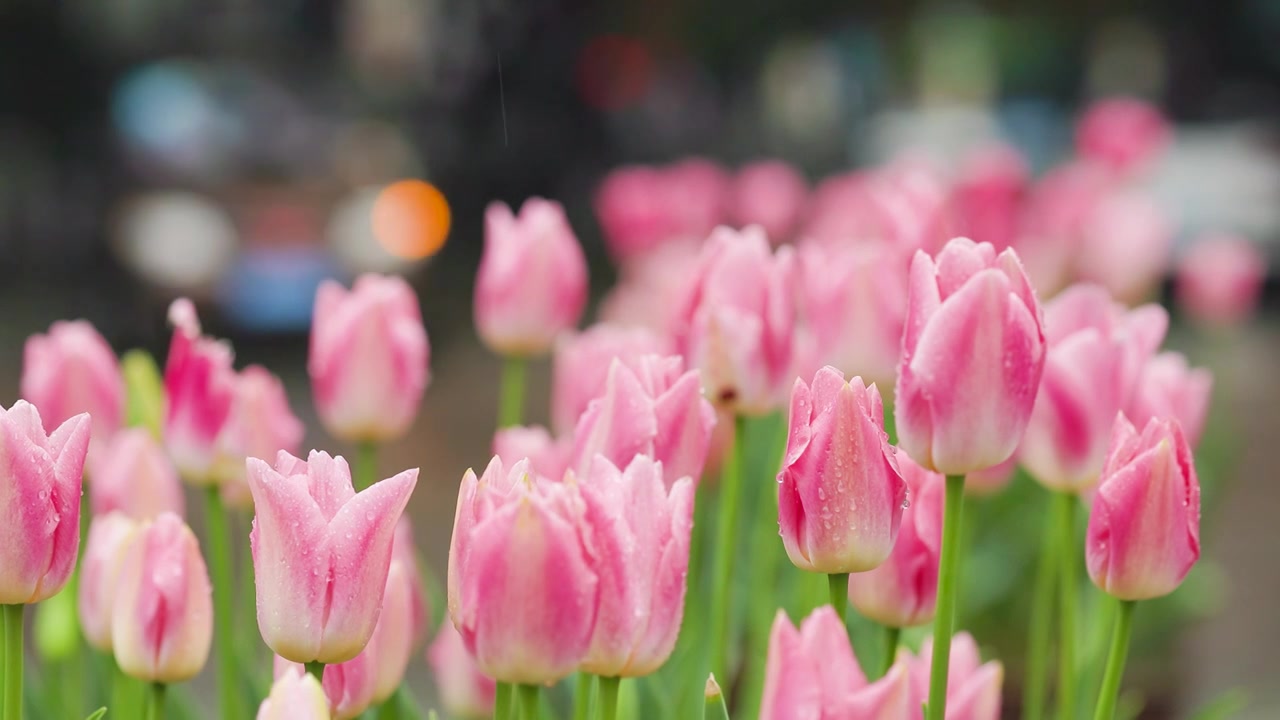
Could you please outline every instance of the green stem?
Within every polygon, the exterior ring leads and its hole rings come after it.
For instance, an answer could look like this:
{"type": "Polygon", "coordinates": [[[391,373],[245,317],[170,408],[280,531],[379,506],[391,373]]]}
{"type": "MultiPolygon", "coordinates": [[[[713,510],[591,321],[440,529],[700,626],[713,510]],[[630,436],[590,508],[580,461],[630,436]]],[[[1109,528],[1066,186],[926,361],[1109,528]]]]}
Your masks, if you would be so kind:
{"type": "Polygon", "coordinates": [[[574,720],[588,720],[590,716],[590,709],[592,690],[594,683],[594,676],[585,672],[579,672],[576,678],[574,693],[574,720]]]}
{"type": "Polygon", "coordinates": [[[539,694],[539,687],[536,685],[522,684],[517,686],[517,689],[521,711],[521,720],[538,720],[540,715],[539,694]]]}
{"type": "Polygon", "coordinates": [[[1132,626],[1132,618],[1136,601],[1121,601],[1115,627],[1103,682],[1094,716],[1095,720],[1112,720],[1115,715],[1115,710],[1128,652],[1132,626]]]}
{"type": "Polygon", "coordinates": [[[1058,708],[1057,717],[1063,720],[1073,720],[1075,716],[1075,706],[1077,691],[1075,680],[1076,610],[1077,591],[1076,586],[1077,569],[1076,558],[1079,546],[1076,540],[1075,518],[1078,501],[1076,495],[1065,492],[1057,492],[1055,499],[1055,504],[1059,537],[1057,548],[1060,572],[1059,587],[1060,608],[1059,613],[1059,651],[1057,701],[1058,708]]]}
{"type": "Polygon", "coordinates": [[[728,678],[732,675],[727,671],[730,618],[732,614],[730,604],[731,597],[730,590],[732,563],[736,553],[737,520],[739,515],[744,447],[743,439],[746,423],[744,417],[738,416],[735,420],[735,436],[720,478],[720,500],[712,589],[712,603],[708,609],[711,613],[711,635],[712,671],[717,677],[728,678]]]}
{"type": "Polygon", "coordinates": [[[401,695],[404,687],[400,687],[394,694],[379,705],[376,714],[377,720],[400,720],[403,716],[403,699],[401,695]]]}
{"type": "Polygon", "coordinates": [[[136,708],[140,704],[136,698],[137,685],[135,680],[123,672],[116,663],[113,657],[108,656],[107,659],[110,663],[112,682],[109,706],[119,718],[122,714],[117,709],[124,708],[136,708]]]}
{"type": "Polygon", "coordinates": [[[501,390],[499,412],[499,428],[521,425],[523,421],[523,408],[526,378],[526,359],[519,356],[507,356],[504,360],[501,382],[501,390]]]}
{"type": "Polygon", "coordinates": [[[5,630],[4,665],[5,669],[3,695],[3,712],[0,716],[7,720],[22,720],[23,668],[23,614],[26,606],[22,604],[2,605],[5,630]]]}
{"type": "Polygon", "coordinates": [[[1058,534],[1054,523],[1045,523],[1045,530],[1036,567],[1028,634],[1028,646],[1023,684],[1023,698],[1022,717],[1026,720],[1043,720],[1048,677],[1048,671],[1056,573],[1057,542],[1058,534]]]}
{"type": "Polygon", "coordinates": [[[164,715],[164,700],[166,685],[163,683],[155,682],[150,684],[147,694],[147,711],[145,717],[149,720],[162,720],[164,715]]]}
{"type": "Polygon", "coordinates": [[[828,576],[828,584],[830,603],[835,610],[842,624],[847,627],[848,589],[849,573],[832,573],[828,576]]]}
{"type": "Polygon", "coordinates": [[[7,675],[6,671],[8,650],[8,626],[7,613],[3,607],[0,607],[0,720],[4,720],[6,716],[4,705],[4,696],[7,686],[7,675]]]}
{"type": "Polygon", "coordinates": [[[237,685],[238,671],[234,650],[233,600],[232,595],[233,581],[227,513],[215,484],[207,488],[206,502],[208,541],[207,555],[212,575],[212,585],[214,612],[214,640],[218,666],[217,683],[219,699],[220,717],[226,720],[241,720],[243,707],[237,685]]]}
{"type": "Polygon", "coordinates": [[[304,664],[305,669],[307,673],[315,677],[317,681],[322,681],[325,665],[325,663],[317,661],[311,661],[304,664]]]}
{"type": "Polygon", "coordinates": [[[598,687],[600,699],[600,710],[599,717],[603,720],[617,720],[618,695],[621,678],[601,676],[598,679],[598,687]]]}
{"type": "Polygon", "coordinates": [[[371,441],[363,441],[357,444],[355,456],[355,465],[353,469],[354,489],[359,492],[371,486],[378,481],[377,472],[377,444],[371,441]]]}
{"type": "Polygon", "coordinates": [[[944,720],[945,715],[950,649],[955,620],[955,607],[958,591],[958,574],[960,530],[962,520],[964,475],[947,475],[946,480],[943,531],[937,595],[937,606],[934,630],[928,706],[928,720],[944,720]]]}
{"type": "Polygon", "coordinates": [[[506,682],[497,682],[496,687],[494,711],[494,720],[510,720],[513,713],[513,685],[506,682]]]}
{"type": "Polygon", "coordinates": [[[901,628],[886,626],[884,635],[885,641],[884,645],[880,677],[886,675],[895,662],[896,656],[901,634],[901,628]]]}

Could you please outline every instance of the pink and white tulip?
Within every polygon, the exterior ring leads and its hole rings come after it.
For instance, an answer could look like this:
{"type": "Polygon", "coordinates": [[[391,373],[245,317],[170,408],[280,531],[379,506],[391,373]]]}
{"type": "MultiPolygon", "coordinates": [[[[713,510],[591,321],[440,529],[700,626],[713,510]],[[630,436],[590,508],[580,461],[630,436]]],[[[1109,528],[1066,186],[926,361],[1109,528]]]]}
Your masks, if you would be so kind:
{"type": "Polygon", "coordinates": [[[331,720],[327,700],[320,683],[312,676],[299,669],[294,665],[286,672],[276,678],[269,695],[260,706],[256,720],[331,720]]]}
{"type": "Polygon", "coordinates": [[[1267,259],[1256,244],[1243,238],[1226,235],[1204,237],[1196,242],[1178,263],[1176,289],[1179,306],[1199,322],[1216,325],[1229,325],[1239,323],[1251,316],[1258,307],[1267,273],[1267,259]]]}
{"type": "Polygon", "coordinates": [[[377,483],[358,494],[353,490],[349,466],[343,458],[312,450],[306,462],[283,451],[278,456],[274,469],[256,457],[246,460],[248,481],[254,499],[255,517],[250,537],[255,573],[258,625],[264,641],[276,654],[295,662],[340,663],[353,658],[365,647],[373,633],[383,600],[396,524],[416,484],[419,470],[411,469],[377,483]]]}
{"type": "Polygon", "coordinates": [[[790,239],[807,200],[808,188],[804,177],[790,165],[781,161],[773,160],[753,163],[740,168],[733,180],[729,197],[729,221],[737,227],[757,225],[763,228],[769,239],[775,245],[790,239]]]}
{"type": "Polygon", "coordinates": [[[25,343],[20,388],[21,396],[40,410],[45,429],[50,432],[75,415],[87,412],[91,418],[90,455],[95,454],[120,428],[124,422],[125,387],[118,360],[107,342],[88,321],[55,321],[46,334],[32,334],[25,343]]]}
{"type": "Polygon", "coordinates": [[[153,520],[144,522],[132,535],[123,552],[112,609],[111,641],[117,664],[125,674],[150,682],[174,683],[187,680],[197,675],[206,663],[212,642],[213,618],[210,583],[206,566],[196,536],[177,515],[164,513],[153,520]]]}
{"type": "Polygon", "coordinates": [[[332,435],[352,442],[384,442],[404,436],[417,415],[421,399],[429,380],[429,343],[416,296],[409,284],[399,277],[368,274],[358,277],[350,291],[333,281],[322,282],[316,294],[308,364],[317,411],[324,426],[332,435]]]}
{"type": "Polygon", "coordinates": [[[392,550],[392,564],[398,563],[405,576],[403,583],[409,590],[409,624],[411,628],[411,654],[421,648],[426,641],[430,631],[431,609],[418,559],[418,555],[414,541],[412,525],[408,515],[403,513],[394,531],[392,550]]]}
{"type": "Polygon", "coordinates": [[[867,388],[857,376],[847,383],[840,372],[827,366],[816,373],[811,386],[797,378],[792,394],[787,447],[778,481],[779,524],[784,546],[791,561],[802,570],[832,574],[868,571],[880,565],[890,554],[897,538],[908,490],[884,431],[884,414],[880,395],[874,384],[867,388]]]}
{"type": "Polygon", "coordinates": [[[541,477],[552,479],[561,479],[570,465],[572,453],[572,435],[567,435],[560,438],[553,438],[546,428],[538,426],[512,426],[496,430],[491,448],[493,454],[501,459],[504,465],[509,467],[522,460],[527,459],[530,466],[530,471],[541,477]]]}
{"type": "Polygon", "coordinates": [[[1174,229],[1164,212],[1151,197],[1132,189],[1116,189],[1108,193],[1090,210],[1083,223],[1079,242],[1073,259],[1078,279],[1099,283],[1104,286],[1120,301],[1133,305],[1151,295],[1168,270],[1170,263],[1174,229]]]}
{"type": "MultiPolygon", "coordinates": [[[[362,652],[354,658],[341,663],[325,666],[321,686],[327,709],[333,720],[353,720],[362,714],[374,704],[375,674],[376,656],[362,652]]],[[[298,672],[305,672],[305,666],[276,656],[274,660],[274,673],[277,680],[298,672]]]]}
{"type": "Polygon", "coordinates": [[[120,512],[111,512],[94,517],[89,529],[79,580],[77,606],[81,628],[89,645],[100,651],[112,652],[112,626],[113,606],[119,584],[120,571],[127,548],[139,526],[133,519],[120,512]]]}
{"type": "Polygon", "coordinates": [[[669,355],[671,350],[669,341],[649,329],[600,323],[578,333],[566,333],[557,340],[552,362],[551,401],[552,427],[559,436],[570,433],[590,401],[602,394],[612,361],[616,358],[629,365],[645,355],[669,355]]]}
{"type": "Polygon", "coordinates": [[[957,237],[934,258],[918,251],[913,261],[895,410],[900,447],[921,466],[951,476],[999,465],[1013,455],[1030,418],[1045,361],[1045,340],[1039,303],[1015,252],[1007,249],[998,255],[991,245],[957,237]]]}
{"type": "Polygon", "coordinates": [[[1208,369],[1190,367],[1185,356],[1180,353],[1169,351],[1158,354],[1145,363],[1138,373],[1135,390],[1123,413],[1136,425],[1145,426],[1148,420],[1155,418],[1172,418],[1177,420],[1190,446],[1194,448],[1200,441],[1209,409],[1213,377],[1208,369]]]}
{"type": "Polygon", "coordinates": [[[146,429],[138,427],[121,430],[96,455],[90,456],[88,464],[93,480],[87,485],[92,514],[96,516],[118,511],[137,521],[152,518],[163,512],[170,512],[185,517],[185,499],[177,471],[164,449],[146,429]]]}
{"type": "Polygon", "coordinates": [[[573,486],[532,476],[527,462],[518,462],[509,470],[495,457],[480,478],[468,469],[460,488],[449,557],[448,592],[450,618],[483,673],[506,683],[549,684],[572,673],[587,655],[595,625],[600,586],[584,536],[584,505],[573,486]]]}
{"type": "Polygon", "coordinates": [[[525,202],[517,217],[503,202],[489,204],[485,218],[485,245],[476,280],[474,306],[475,321],[480,337],[491,350],[504,355],[540,355],[547,352],[558,334],[575,326],[581,316],[587,299],[588,279],[585,257],[560,204],[539,198],[531,198],[525,202]]]}
{"type": "Polygon", "coordinates": [[[6,460],[0,467],[0,604],[28,604],[44,600],[58,593],[67,582],[75,566],[80,538],[80,518],[83,468],[90,438],[90,417],[86,414],[75,415],[46,435],[38,409],[19,399],[8,411],[0,407],[0,453],[6,460]]]}
{"type": "Polygon", "coordinates": [[[232,368],[233,355],[229,345],[202,335],[194,305],[185,297],[172,302],[169,311],[169,320],[174,329],[164,375],[167,404],[164,426],[164,441],[170,455],[184,480],[196,485],[212,485],[218,482],[216,467],[218,441],[230,412],[234,395],[235,374],[232,368]]]}
{"type": "MultiPolygon", "coordinates": [[[[1001,695],[1004,671],[1001,663],[997,661],[982,663],[977,644],[971,635],[961,632],[952,637],[947,687],[945,720],[998,720],[1001,716],[1001,695]]],[[[906,661],[910,668],[914,707],[918,709],[928,698],[932,656],[932,638],[925,638],[919,655],[913,658],[908,656],[906,661]]]]}
{"type": "Polygon", "coordinates": [[[1086,537],[1086,565],[1093,583],[1109,594],[1123,600],[1143,600],[1167,595],[1177,588],[1199,557],[1200,489],[1190,448],[1175,418],[1149,419],[1141,433],[1122,415],[1117,418],[1099,488],[1092,505],[1086,537]]]}
{"type": "Polygon", "coordinates": [[[1172,133],[1167,121],[1157,108],[1146,102],[1132,98],[1116,97],[1092,103],[1080,119],[1076,129],[1076,147],[1078,155],[1104,164],[1118,172],[1129,173],[1139,169],[1153,161],[1170,141],[1172,133]]]}
{"type": "Polygon", "coordinates": [[[303,423],[291,412],[282,381],[263,367],[251,364],[236,376],[234,396],[231,410],[219,441],[223,478],[220,489],[223,502],[233,507],[247,508],[252,506],[252,498],[245,476],[245,460],[248,456],[263,459],[275,458],[278,452],[298,453],[304,433],[303,423]]]}
{"type": "Polygon", "coordinates": [[[600,320],[617,326],[645,328],[665,339],[672,338],[679,327],[682,295],[691,284],[698,270],[698,260],[705,235],[696,239],[667,243],[622,267],[618,283],[610,289],[599,305],[598,316],[600,320]]]}
{"type": "Polygon", "coordinates": [[[446,617],[427,652],[427,660],[433,673],[443,708],[450,715],[468,720],[486,720],[493,715],[496,691],[496,682],[482,673],[466,648],[461,637],[448,618],[446,617]]]}

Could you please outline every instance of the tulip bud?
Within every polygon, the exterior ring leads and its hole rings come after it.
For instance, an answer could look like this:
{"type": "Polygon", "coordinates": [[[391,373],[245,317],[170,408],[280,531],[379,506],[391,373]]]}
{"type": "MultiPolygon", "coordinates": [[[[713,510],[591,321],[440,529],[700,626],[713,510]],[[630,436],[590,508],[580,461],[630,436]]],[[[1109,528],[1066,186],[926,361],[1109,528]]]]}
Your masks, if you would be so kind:
{"type": "Polygon", "coordinates": [[[983,238],[999,251],[1012,246],[1017,239],[1029,180],[1029,174],[1025,161],[1015,147],[998,144],[978,149],[965,159],[955,183],[952,199],[956,209],[959,231],[965,236],[983,238]]]}
{"type": "Polygon", "coordinates": [[[772,627],[766,664],[763,697],[759,720],[804,720],[814,718],[872,718],[888,720],[905,720],[919,712],[920,702],[912,703],[912,690],[905,665],[897,664],[881,679],[869,684],[861,669],[843,624],[830,606],[823,606],[813,611],[797,631],[783,611],[779,610],[772,627]]]}
{"type": "Polygon", "coordinates": [[[1176,352],[1163,352],[1146,362],[1137,375],[1136,387],[1124,412],[1126,416],[1137,425],[1145,426],[1152,418],[1172,418],[1177,420],[1190,446],[1197,446],[1201,437],[1209,407],[1213,376],[1207,369],[1189,367],[1186,357],[1176,352]]]}
{"type": "Polygon", "coordinates": [[[481,673],[473,658],[466,648],[461,637],[447,617],[437,633],[436,638],[428,649],[427,660],[431,667],[444,710],[450,715],[471,720],[486,720],[492,716],[496,690],[495,681],[481,673]]]}
{"type": "Polygon", "coordinates": [[[389,565],[382,606],[377,625],[364,652],[370,655],[371,661],[373,686],[372,697],[374,703],[383,703],[393,695],[403,680],[414,649],[417,628],[414,624],[414,605],[416,590],[411,583],[416,574],[394,557],[389,565]]]}
{"type": "Polygon", "coordinates": [[[489,205],[485,219],[485,247],[476,279],[474,309],[479,336],[490,349],[503,355],[539,355],[547,352],[558,334],[576,325],[586,304],[588,280],[585,258],[560,204],[532,197],[522,207],[519,216],[514,216],[505,204],[496,202],[489,205]]]}
{"type": "Polygon", "coordinates": [[[39,409],[46,430],[50,432],[75,415],[87,412],[91,418],[91,454],[96,454],[99,446],[109,440],[120,427],[124,419],[125,387],[119,364],[110,346],[88,321],[56,321],[46,334],[33,334],[25,342],[20,392],[22,397],[39,409]]]}
{"type": "Polygon", "coordinates": [[[236,375],[234,394],[230,413],[218,442],[223,481],[220,486],[223,502],[232,507],[247,508],[252,506],[252,498],[245,476],[245,461],[246,457],[273,458],[282,450],[291,453],[296,453],[303,439],[304,429],[301,422],[290,409],[283,385],[280,379],[261,366],[251,365],[236,375]]]}
{"type": "Polygon", "coordinates": [[[1149,419],[1141,433],[1121,414],[1116,420],[1100,484],[1092,506],[1086,537],[1086,564],[1090,576],[1097,587],[1122,600],[1140,600],[1164,596],[1176,589],[1199,556],[1200,490],[1190,449],[1176,419],[1149,419]]]}
{"type": "Polygon", "coordinates": [[[341,663],[356,656],[370,640],[383,599],[396,524],[417,482],[418,469],[410,469],[355,494],[348,464],[343,458],[312,450],[306,462],[281,450],[274,469],[255,457],[246,460],[248,481],[254,499],[255,517],[250,537],[255,572],[258,626],[265,642],[276,654],[295,662],[341,663]]]}
{"type": "Polygon", "coordinates": [[[667,243],[642,257],[629,261],[616,284],[601,301],[597,314],[600,321],[619,326],[645,328],[664,338],[671,338],[679,325],[682,295],[693,281],[697,271],[697,262],[701,252],[703,238],[667,243]]]}
{"type": "Polygon", "coordinates": [[[542,477],[560,479],[569,466],[572,449],[572,437],[553,439],[545,428],[534,426],[512,426],[499,429],[495,434],[491,449],[495,456],[500,458],[505,466],[511,466],[523,459],[527,459],[532,472],[542,477]]]}
{"type": "Polygon", "coordinates": [[[133,519],[118,511],[95,516],[90,526],[79,580],[78,599],[78,615],[87,643],[102,652],[111,652],[113,607],[118,587],[120,570],[126,550],[140,526],[133,519]]]}
{"type": "Polygon", "coordinates": [[[777,244],[791,239],[791,234],[807,200],[808,188],[805,180],[795,169],[785,162],[775,160],[758,162],[742,167],[734,178],[729,200],[729,214],[731,222],[738,227],[757,225],[763,228],[772,243],[777,244]]]}
{"type": "Polygon", "coordinates": [[[1132,189],[1111,191],[1103,196],[1084,218],[1078,245],[1073,258],[1079,278],[1102,284],[1119,300],[1128,304],[1134,304],[1151,295],[1168,270],[1174,230],[1163,210],[1152,197],[1132,189]]]}
{"type": "Polygon", "coordinates": [[[699,158],[691,158],[663,168],[636,166],[618,168],[606,177],[595,195],[594,208],[611,255],[626,267],[666,248],[669,244],[704,239],[711,230],[724,220],[730,181],[728,174],[716,164],[699,158]]]}
{"type": "Polygon", "coordinates": [[[1168,143],[1172,133],[1166,120],[1157,108],[1144,101],[1131,98],[1118,97],[1098,101],[1089,106],[1079,121],[1076,130],[1076,148],[1079,155],[1095,160],[1121,172],[1131,172],[1146,165],[1160,153],[1168,143]]]}
{"type": "Polygon", "coordinates": [[[1021,231],[1014,245],[1029,277],[1039,293],[1047,297],[1058,292],[1076,277],[1077,270],[1075,266],[1085,228],[1099,203],[1115,190],[1115,178],[1097,163],[1077,159],[1053,169],[1035,182],[1031,188],[1022,211],[1021,231]]]}
{"type": "Polygon", "coordinates": [[[448,574],[449,614],[483,673],[503,682],[531,684],[552,683],[574,671],[587,653],[594,627],[599,584],[582,533],[583,504],[573,485],[549,481],[531,475],[527,461],[516,463],[508,472],[495,457],[479,480],[469,469],[461,483],[450,550],[448,574]]]}
{"type": "Polygon", "coordinates": [[[1179,262],[1176,282],[1177,298],[1182,309],[1198,321],[1214,325],[1228,325],[1238,323],[1248,318],[1257,309],[1267,272],[1267,259],[1256,244],[1243,238],[1227,235],[1205,237],[1195,243],[1179,262]]]}
{"type": "MultiPolygon", "coordinates": [[[[997,661],[982,663],[977,645],[972,636],[962,632],[952,638],[946,696],[946,720],[998,720],[1001,716],[1001,691],[1003,680],[1003,665],[997,661]]],[[[928,698],[932,656],[932,638],[925,638],[918,657],[905,659],[910,671],[913,696],[912,707],[919,708],[928,698]]]]}
{"type": "Polygon", "coordinates": [[[693,504],[693,481],[687,476],[676,480],[669,489],[664,481],[662,464],[638,454],[622,473],[603,456],[597,456],[581,480],[580,488],[586,510],[585,520],[591,532],[595,570],[599,580],[599,601],[590,648],[581,666],[585,671],[607,677],[639,677],[656,671],[669,658],[681,626],[688,567],[693,504]]]}
{"type": "Polygon", "coordinates": [[[111,640],[118,665],[125,674],[147,681],[169,683],[187,680],[198,674],[207,660],[212,640],[213,619],[209,576],[196,537],[179,516],[164,512],[154,520],[144,522],[131,537],[123,551],[115,597],[112,606],[111,640]]]}
{"type": "Polygon", "coordinates": [[[925,470],[906,457],[899,457],[897,461],[910,491],[910,503],[903,513],[897,540],[887,560],[871,571],[852,573],[849,578],[849,598],[854,607],[866,617],[891,627],[907,627],[928,623],[934,618],[941,545],[944,481],[942,476],[925,470]]]}
{"type": "Polygon", "coordinates": [[[294,667],[276,678],[269,695],[263,702],[255,720],[331,720],[327,700],[320,684],[314,677],[294,667]]]}
{"type": "Polygon", "coordinates": [[[913,261],[895,410],[900,447],[922,467],[951,476],[999,465],[1013,454],[1029,420],[1044,366],[1045,345],[1040,306],[1014,251],[1006,250],[997,256],[991,245],[957,237],[934,258],[918,251],[913,261]]]}
{"type": "Polygon", "coordinates": [[[181,517],[185,517],[185,500],[176,468],[162,447],[145,428],[128,428],[117,433],[88,463],[93,480],[87,486],[92,514],[98,516],[118,511],[135,520],[151,519],[163,512],[170,512],[181,517]]]}
{"type": "MultiPolygon", "coordinates": [[[[341,663],[326,665],[321,683],[327,709],[334,720],[353,720],[373,705],[374,677],[374,667],[376,660],[374,655],[363,652],[356,657],[341,663]]],[[[296,673],[305,672],[305,666],[276,656],[274,660],[274,673],[277,680],[296,673]]]]}
{"type": "Polygon", "coordinates": [[[359,277],[349,291],[333,281],[320,284],[316,296],[308,362],[317,411],[326,429],[334,436],[353,442],[383,442],[403,436],[415,418],[429,378],[429,345],[417,298],[403,278],[366,274],[359,277]]]}
{"type": "Polygon", "coordinates": [[[552,367],[551,402],[552,425],[558,435],[570,434],[589,402],[603,393],[609,369],[615,357],[631,367],[642,356],[651,354],[670,355],[669,343],[652,331],[642,328],[632,328],[600,323],[580,333],[569,332],[556,341],[552,367]]]}
{"type": "Polygon", "coordinates": [[[876,385],[864,386],[860,377],[848,383],[840,372],[827,366],[816,374],[811,387],[798,378],[792,393],[788,441],[782,469],[778,474],[779,522],[784,545],[792,562],[801,569],[829,574],[867,571],[883,563],[894,546],[908,490],[883,429],[883,405],[876,385]]]}
{"type": "Polygon", "coordinates": [[[218,479],[215,471],[216,445],[231,408],[235,376],[232,366],[232,352],[229,345],[201,335],[200,325],[193,304],[184,297],[171,303],[168,320],[175,326],[165,370],[165,385],[168,401],[164,429],[165,444],[182,478],[196,485],[215,484],[218,479]]]}
{"type": "Polygon", "coordinates": [[[0,543],[0,604],[30,604],[52,597],[66,584],[75,566],[80,536],[80,504],[83,468],[90,435],[90,417],[85,413],[70,418],[46,436],[37,408],[20,399],[8,411],[0,407],[0,454],[7,459],[0,467],[0,528],[4,529],[4,541],[0,543]]]}

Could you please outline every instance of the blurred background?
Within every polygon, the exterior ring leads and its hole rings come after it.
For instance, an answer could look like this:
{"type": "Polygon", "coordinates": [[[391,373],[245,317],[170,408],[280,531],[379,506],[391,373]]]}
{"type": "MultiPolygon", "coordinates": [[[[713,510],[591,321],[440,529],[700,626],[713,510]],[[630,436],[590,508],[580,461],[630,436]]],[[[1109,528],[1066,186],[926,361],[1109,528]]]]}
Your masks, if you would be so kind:
{"type": "MultiPolygon", "coordinates": [[[[562,201],[592,263],[592,296],[601,297],[615,279],[592,206],[593,192],[611,167],[701,155],[731,168],[767,156],[790,161],[810,179],[887,160],[908,149],[945,163],[997,137],[1018,148],[1036,175],[1070,154],[1076,116],[1091,100],[1120,93],[1148,100],[1166,112],[1176,134],[1144,183],[1162,209],[1177,220],[1174,257],[1204,231],[1227,231],[1247,237],[1275,262],[1280,219],[1280,3],[1264,0],[1146,3],[1067,0],[960,2],[465,0],[0,0],[0,321],[0,401],[15,399],[24,338],[62,317],[92,320],[118,351],[142,346],[162,358],[169,340],[163,310],[176,295],[194,297],[212,333],[234,341],[238,366],[260,361],[282,376],[313,446],[345,451],[318,429],[305,371],[307,329],[316,284],[369,271],[403,273],[418,288],[433,349],[433,382],[413,434],[382,454],[385,472],[421,465],[424,477],[411,507],[420,546],[437,572],[444,567],[457,483],[465,468],[487,462],[499,367],[474,338],[469,307],[486,203],[538,195],[562,201]],[[402,207],[427,230],[407,238],[378,229],[378,203],[402,207]],[[393,185],[411,177],[429,185],[393,185]]],[[[1280,429],[1276,284],[1269,281],[1261,313],[1247,326],[1209,333],[1177,321],[1169,343],[1218,374],[1207,446],[1230,472],[1205,518],[1206,565],[1176,633],[1133,666],[1149,689],[1147,717],[1183,717],[1228,689],[1244,688],[1251,719],[1280,717],[1280,565],[1273,550],[1280,491],[1268,453],[1280,429]]],[[[547,388],[536,382],[529,400],[534,419],[545,420],[547,388]]],[[[411,681],[429,693],[420,661],[411,681]]]]}

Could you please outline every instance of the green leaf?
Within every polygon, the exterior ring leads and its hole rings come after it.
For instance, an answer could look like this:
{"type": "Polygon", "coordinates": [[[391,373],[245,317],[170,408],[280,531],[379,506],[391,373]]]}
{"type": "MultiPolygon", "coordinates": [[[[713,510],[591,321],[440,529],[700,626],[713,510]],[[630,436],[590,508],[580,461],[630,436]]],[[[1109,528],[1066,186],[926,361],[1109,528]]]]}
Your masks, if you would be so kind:
{"type": "Polygon", "coordinates": [[[149,429],[156,437],[160,437],[165,403],[165,394],[162,377],[154,358],[144,350],[136,349],[124,353],[121,364],[127,392],[126,421],[129,426],[140,426],[149,429]]]}
{"type": "Polygon", "coordinates": [[[104,706],[95,711],[85,718],[85,720],[99,720],[104,717],[107,713],[107,708],[104,706]]]}
{"type": "Polygon", "coordinates": [[[1223,720],[1236,716],[1244,710],[1248,703],[1248,694],[1241,688],[1235,688],[1225,692],[1199,709],[1191,716],[1191,720],[1223,720]]]}
{"type": "Polygon", "coordinates": [[[704,720],[729,720],[727,708],[720,688],[713,674],[708,676],[705,692],[704,720]]]}

